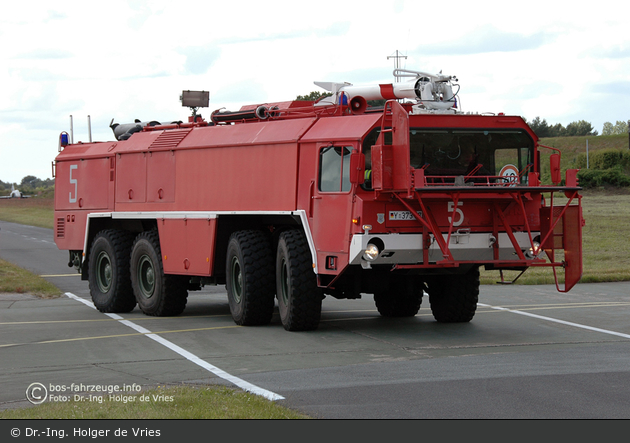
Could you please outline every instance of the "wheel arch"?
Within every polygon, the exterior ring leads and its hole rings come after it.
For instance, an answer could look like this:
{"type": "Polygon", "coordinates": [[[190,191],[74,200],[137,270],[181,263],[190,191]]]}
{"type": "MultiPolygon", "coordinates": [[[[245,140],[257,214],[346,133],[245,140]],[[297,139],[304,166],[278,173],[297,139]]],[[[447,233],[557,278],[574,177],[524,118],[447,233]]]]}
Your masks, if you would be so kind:
{"type": "Polygon", "coordinates": [[[86,225],[83,258],[81,265],[81,280],[89,280],[89,271],[88,260],[92,243],[98,233],[106,229],[112,229],[132,232],[137,234],[157,227],[157,221],[154,219],[138,219],[114,218],[109,214],[102,214],[97,213],[93,214],[89,214],[87,218],[86,225]]]}
{"type": "Polygon", "coordinates": [[[285,231],[292,229],[302,229],[309,240],[309,244],[314,262],[316,255],[308,225],[300,215],[301,211],[297,211],[287,214],[250,214],[246,215],[236,214],[220,214],[217,218],[217,232],[215,244],[215,251],[216,255],[214,260],[213,275],[219,277],[221,282],[225,284],[225,277],[226,273],[225,262],[229,240],[231,235],[235,232],[245,230],[260,230],[269,232],[271,236],[273,250],[275,251],[277,247],[280,234],[285,231]]]}

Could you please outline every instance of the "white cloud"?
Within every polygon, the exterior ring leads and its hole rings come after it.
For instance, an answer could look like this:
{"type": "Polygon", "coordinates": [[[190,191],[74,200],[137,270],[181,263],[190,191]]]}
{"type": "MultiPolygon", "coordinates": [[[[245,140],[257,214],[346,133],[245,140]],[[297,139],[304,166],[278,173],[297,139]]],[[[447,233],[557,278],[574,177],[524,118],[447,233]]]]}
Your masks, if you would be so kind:
{"type": "Polygon", "coordinates": [[[512,32],[499,30],[492,23],[478,27],[472,34],[464,39],[460,36],[454,39],[430,45],[421,45],[410,52],[425,55],[439,55],[456,56],[460,55],[481,54],[496,52],[501,53],[537,49],[546,44],[552,43],[556,36],[554,33],[543,31],[534,34],[528,35],[512,32]]]}

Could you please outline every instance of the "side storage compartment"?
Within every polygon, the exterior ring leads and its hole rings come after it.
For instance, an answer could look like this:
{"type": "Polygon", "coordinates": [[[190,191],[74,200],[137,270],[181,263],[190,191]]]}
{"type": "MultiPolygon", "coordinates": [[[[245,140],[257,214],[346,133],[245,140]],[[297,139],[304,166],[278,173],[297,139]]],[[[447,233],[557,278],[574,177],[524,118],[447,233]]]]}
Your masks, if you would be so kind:
{"type": "Polygon", "coordinates": [[[164,270],[165,274],[172,274],[206,276],[210,276],[214,265],[215,253],[216,218],[202,218],[192,219],[185,218],[181,219],[166,219],[158,220],[158,226],[164,270]]]}

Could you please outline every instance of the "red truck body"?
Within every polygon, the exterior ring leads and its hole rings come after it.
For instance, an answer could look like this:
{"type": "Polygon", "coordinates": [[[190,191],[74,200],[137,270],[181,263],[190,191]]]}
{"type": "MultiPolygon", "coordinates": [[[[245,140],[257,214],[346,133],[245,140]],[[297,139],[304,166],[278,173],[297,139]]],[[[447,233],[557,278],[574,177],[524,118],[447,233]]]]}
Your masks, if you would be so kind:
{"type": "Polygon", "coordinates": [[[568,291],[580,280],[582,271],[582,215],[576,171],[568,170],[563,187],[559,185],[559,154],[551,155],[552,185],[540,184],[541,158],[539,140],[521,117],[418,111],[417,103],[401,103],[390,96],[383,109],[368,109],[362,99],[339,92],[329,104],[300,101],[245,107],[237,113],[214,113],[210,123],[196,116],[186,123],[147,125],[131,135],[111,142],[63,144],[55,161],[55,240],[59,248],[70,251],[70,261],[88,282],[96,308],[106,312],[127,312],[137,305],[148,315],[177,315],[185,309],[187,292],[209,284],[226,284],[231,311],[237,325],[269,324],[277,304],[285,330],[311,330],[318,326],[323,297],[356,298],[372,293],[382,316],[415,316],[424,295],[428,294],[435,319],[444,322],[469,321],[474,315],[479,289],[479,268],[523,271],[532,266],[553,267],[558,290],[568,291]],[[554,206],[554,194],[561,195],[562,204],[554,206]]]}

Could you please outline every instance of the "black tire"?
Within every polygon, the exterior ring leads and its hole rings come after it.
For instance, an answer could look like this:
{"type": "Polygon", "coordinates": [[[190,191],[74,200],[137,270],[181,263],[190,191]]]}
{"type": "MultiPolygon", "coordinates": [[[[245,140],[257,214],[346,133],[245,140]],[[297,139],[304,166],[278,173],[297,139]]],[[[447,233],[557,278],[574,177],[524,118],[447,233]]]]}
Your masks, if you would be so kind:
{"type": "Polygon", "coordinates": [[[421,306],[423,291],[423,287],[413,284],[415,283],[412,279],[402,277],[397,279],[392,279],[389,290],[375,293],[374,298],[377,309],[382,317],[412,317],[417,314],[421,306]]]}
{"type": "Polygon", "coordinates": [[[273,315],[275,290],[274,275],[273,250],[270,236],[262,231],[247,230],[234,232],[229,239],[226,257],[226,286],[230,311],[234,321],[237,325],[250,326],[264,325],[269,324],[273,315]]]}
{"type": "Polygon", "coordinates": [[[187,276],[164,275],[158,232],[154,230],[143,232],[137,236],[133,244],[130,263],[131,281],[134,294],[139,307],[146,315],[157,316],[175,316],[180,314],[184,311],[187,301],[187,276]]]}
{"type": "Polygon", "coordinates": [[[277,250],[276,265],[276,291],[281,321],[285,330],[292,331],[304,331],[317,329],[320,320],[323,295],[322,289],[318,288],[316,276],[313,271],[311,254],[304,234],[298,230],[284,231],[280,236],[277,250]]]}
{"type": "Polygon", "coordinates": [[[129,232],[116,230],[103,230],[98,233],[92,243],[88,260],[89,287],[92,300],[95,306],[100,312],[109,313],[124,313],[132,311],[136,304],[131,285],[129,270],[130,253],[133,237],[129,232]]]}
{"type": "Polygon", "coordinates": [[[445,323],[466,322],[471,321],[475,314],[478,301],[479,289],[479,267],[476,266],[467,273],[462,275],[452,275],[433,277],[429,283],[428,290],[431,309],[435,320],[445,323]]]}

